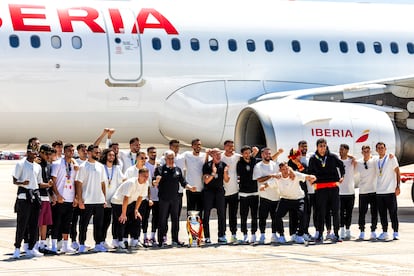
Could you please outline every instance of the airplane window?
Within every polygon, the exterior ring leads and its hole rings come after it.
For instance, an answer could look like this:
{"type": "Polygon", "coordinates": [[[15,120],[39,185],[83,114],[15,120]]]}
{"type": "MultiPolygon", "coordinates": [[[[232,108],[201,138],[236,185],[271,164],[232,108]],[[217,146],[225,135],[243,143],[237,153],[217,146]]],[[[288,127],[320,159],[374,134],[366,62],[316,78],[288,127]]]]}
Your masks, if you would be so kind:
{"type": "Polygon", "coordinates": [[[31,36],[30,40],[31,42],[31,46],[34,48],[39,48],[40,46],[40,37],[36,35],[32,35],[34,36],[31,36]]]}
{"type": "Polygon", "coordinates": [[[58,49],[61,48],[62,44],[61,42],[61,38],[58,36],[52,36],[51,39],[51,44],[54,49],[58,49]]]}
{"type": "Polygon", "coordinates": [[[200,49],[200,44],[198,39],[194,38],[193,37],[190,41],[191,46],[192,50],[197,51],[200,49]]]}
{"type": "Polygon", "coordinates": [[[178,38],[174,38],[171,40],[172,46],[172,48],[177,51],[180,50],[181,46],[180,44],[180,40],[178,38]]]}
{"type": "Polygon", "coordinates": [[[357,51],[362,54],[363,53],[365,53],[365,44],[363,42],[359,41],[358,41],[356,45],[357,47],[357,51]]]}
{"type": "Polygon", "coordinates": [[[326,53],[329,51],[328,43],[325,41],[320,41],[320,48],[321,52],[326,53]]]}
{"type": "Polygon", "coordinates": [[[397,43],[395,42],[391,42],[390,45],[391,51],[393,54],[397,54],[399,52],[399,48],[397,43]]]}
{"type": "Polygon", "coordinates": [[[209,41],[210,49],[213,51],[217,51],[219,46],[218,45],[218,41],[215,39],[210,39],[209,41]]]}
{"type": "Polygon", "coordinates": [[[291,44],[292,46],[292,50],[297,53],[298,52],[300,52],[301,51],[300,42],[296,40],[293,40],[291,44]]]}
{"type": "Polygon", "coordinates": [[[341,52],[343,53],[347,53],[348,51],[348,45],[345,41],[341,41],[339,44],[341,52]]]}
{"type": "Polygon", "coordinates": [[[80,37],[79,36],[75,36],[73,37],[72,38],[72,45],[74,49],[81,49],[82,47],[82,41],[80,37]]]}
{"type": "Polygon", "coordinates": [[[19,47],[19,37],[16,35],[11,35],[9,38],[9,43],[11,47],[15,48],[19,47]]]}
{"type": "Polygon", "coordinates": [[[152,45],[154,50],[160,50],[161,48],[161,40],[158,38],[153,38],[152,41],[152,45]]]}
{"type": "Polygon", "coordinates": [[[373,45],[375,53],[379,54],[382,53],[382,46],[380,42],[374,42],[373,45]]]}
{"type": "Polygon", "coordinates": [[[272,41],[270,40],[265,40],[265,48],[267,52],[273,52],[274,50],[274,45],[272,41]]]}
{"type": "Polygon", "coordinates": [[[414,54],[414,44],[410,42],[408,43],[407,44],[407,50],[409,54],[414,54]]]}
{"type": "Polygon", "coordinates": [[[228,42],[228,46],[229,50],[233,52],[237,50],[237,44],[236,40],[232,39],[229,39],[228,42]]]}
{"type": "Polygon", "coordinates": [[[254,40],[250,39],[249,38],[246,42],[246,44],[248,51],[252,52],[256,51],[254,50],[256,49],[254,40]]]}

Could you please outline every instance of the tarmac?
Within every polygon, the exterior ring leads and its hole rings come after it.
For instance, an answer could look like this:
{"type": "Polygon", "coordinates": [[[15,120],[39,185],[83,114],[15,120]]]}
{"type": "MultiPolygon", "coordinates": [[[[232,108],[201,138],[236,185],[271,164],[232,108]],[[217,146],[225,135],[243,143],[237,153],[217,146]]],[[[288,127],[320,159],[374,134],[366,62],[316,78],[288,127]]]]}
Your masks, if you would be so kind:
{"type": "MultiPolygon", "coordinates": [[[[222,245],[214,244],[217,240],[217,219],[211,219],[212,246],[197,247],[142,248],[125,253],[112,252],[49,256],[34,258],[23,257],[17,260],[11,258],[14,250],[15,216],[13,209],[16,193],[16,188],[12,183],[11,173],[17,161],[0,161],[0,185],[3,191],[0,202],[0,274],[9,275],[131,275],[250,275],[408,275],[414,275],[414,267],[412,263],[414,256],[414,206],[411,196],[411,181],[402,184],[401,194],[398,198],[400,229],[400,240],[383,242],[377,241],[356,241],[359,234],[357,223],[357,205],[354,210],[351,231],[354,237],[349,241],[334,244],[327,242],[318,245],[312,244],[306,245],[290,243],[283,245],[222,245]]],[[[180,225],[180,239],[188,244],[185,215],[181,216],[180,225]]],[[[93,245],[91,224],[88,230],[88,245],[93,245]]],[[[268,225],[266,234],[267,242],[271,242],[270,219],[268,225]]],[[[402,171],[414,171],[414,166],[402,167],[402,171]]],[[[287,220],[285,220],[285,233],[288,233],[287,220]]],[[[242,234],[239,230],[237,238],[242,239],[242,234]]],[[[381,232],[378,223],[377,234],[381,232]]],[[[312,225],[310,232],[315,233],[312,225]]],[[[227,228],[227,237],[231,236],[227,228]]],[[[369,214],[366,221],[369,222],[369,214]]],[[[183,214],[186,209],[184,205],[183,214]]]]}

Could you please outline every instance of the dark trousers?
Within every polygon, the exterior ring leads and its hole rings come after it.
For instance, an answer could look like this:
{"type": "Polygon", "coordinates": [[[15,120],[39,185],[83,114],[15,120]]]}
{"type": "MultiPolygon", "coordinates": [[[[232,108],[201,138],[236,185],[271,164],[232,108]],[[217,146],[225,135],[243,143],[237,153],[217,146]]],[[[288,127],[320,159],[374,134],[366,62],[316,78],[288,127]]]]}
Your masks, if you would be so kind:
{"type": "Polygon", "coordinates": [[[387,232],[388,228],[388,224],[387,211],[388,210],[390,218],[394,232],[398,232],[399,225],[397,212],[398,208],[397,205],[397,201],[395,193],[391,193],[389,194],[378,194],[376,195],[377,201],[377,205],[380,217],[381,224],[382,226],[383,232],[387,232]]]}
{"type": "MultiPolygon", "coordinates": [[[[287,214],[287,212],[291,213],[295,213],[295,217],[299,220],[293,224],[298,225],[298,229],[297,234],[301,237],[304,233],[304,199],[292,200],[288,199],[284,199],[282,198],[279,202],[276,212],[275,219],[277,223],[277,232],[281,235],[283,235],[284,231],[284,227],[282,218],[287,214]]],[[[296,233],[296,229],[295,232],[290,234],[291,235],[296,233]]]]}
{"type": "Polygon", "coordinates": [[[186,190],[187,202],[187,211],[199,211],[199,215],[203,220],[203,210],[204,212],[203,201],[204,197],[203,196],[203,192],[192,192],[188,190],[186,190]]]}
{"type": "Polygon", "coordinates": [[[143,233],[147,233],[149,222],[149,218],[151,209],[150,209],[148,200],[142,200],[139,210],[139,211],[142,216],[142,229],[143,233]]]}
{"type": "Polygon", "coordinates": [[[22,199],[17,199],[15,209],[17,213],[16,229],[15,242],[14,244],[15,248],[20,248],[22,241],[25,236],[25,232],[26,232],[28,247],[31,251],[37,241],[39,236],[38,229],[38,222],[40,210],[37,204],[32,203],[28,200],[22,199]]]}
{"type": "MultiPolygon", "coordinates": [[[[104,208],[103,224],[102,233],[102,237],[104,241],[106,240],[107,236],[107,232],[110,226],[111,226],[112,212],[112,208],[110,207],[106,207],[108,208],[104,208]]],[[[112,222],[112,226],[111,230],[113,238],[114,240],[115,238],[114,232],[115,233],[114,229],[114,225],[112,222]]]]}
{"type": "Polygon", "coordinates": [[[231,230],[232,235],[236,235],[237,229],[237,214],[239,202],[238,192],[236,194],[225,196],[225,216],[228,208],[228,213],[230,232],[231,230]]]}
{"type": "Polygon", "coordinates": [[[340,195],[340,227],[344,227],[347,229],[349,229],[351,225],[352,221],[352,212],[354,207],[355,199],[355,195],[340,195]]]}
{"type": "Polygon", "coordinates": [[[312,221],[314,226],[316,226],[316,210],[315,206],[316,206],[315,194],[308,194],[308,200],[305,200],[305,205],[304,232],[307,234],[309,234],[309,229],[311,217],[312,217],[312,221]]]}
{"type": "Polygon", "coordinates": [[[218,222],[218,237],[223,237],[225,234],[226,223],[225,212],[225,202],[224,189],[216,191],[204,190],[204,198],[203,202],[204,206],[204,220],[203,218],[204,233],[206,238],[210,238],[210,232],[209,221],[210,217],[211,209],[216,208],[217,212],[218,222]]]}
{"type": "Polygon", "coordinates": [[[98,244],[103,241],[102,233],[103,221],[104,212],[104,208],[103,204],[85,204],[85,209],[81,210],[80,222],[79,233],[79,240],[81,245],[84,245],[86,240],[87,232],[88,225],[92,216],[93,216],[93,232],[95,243],[98,244]]]}
{"type": "Polygon", "coordinates": [[[78,226],[78,222],[80,218],[81,211],[82,210],[78,208],[80,207],[74,207],[73,210],[71,228],[70,235],[72,242],[75,242],[77,240],[78,230],[77,232],[78,226]]]}
{"type": "Polygon", "coordinates": [[[127,219],[125,223],[120,223],[119,220],[120,215],[121,217],[122,211],[122,205],[114,204],[112,204],[112,214],[113,222],[115,233],[115,238],[119,240],[117,241],[122,241],[123,239],[128,237],[128,233],[131,232],[131,229],[136,229],[137,225],[137,220],[135,217],[135,206],[136,202],[134,201],[128,205],[126,213],[127,219]]]}
{"type": "Polygon", "coordinates": [[[178,223],[179,225],[178,210],[179,205],[178,194],[175,198],[166,200],[159,198],[159,216],[158,237],[159,245],[162,245],[163,238],[167,233],[168,217],[171,216],[171,226],[172,242],[178,242],[178,223]]]}
{"type": "Polygon", "coordinates": [[[52,239],[56,239],[61,240],[62,238],[62,234],[68,234],[70,233],[73,214],[73,207],[71,202],[66,202],[62,203],[57,203],[54,207],[54,214],[55,212],[52,228],[52,239]]]}
{"type": "Polygon", "coordinates": [[[257,195],[252,195],[254,196],[240,197],[240,210],[241,226],[241,230],[244,235],[247,235],[247,219],[249,211],[250,209],[251,221],[251,234],[255,234],[258,228],[258,216],[259,196],[257,195]]]}
{"type": "Polygon", "coordinates": [[[378,214],[376,197],[376,193],[370,193],[368,194],[359,194],[359,215],[358,222],[360,231],[363,232],[365,231],[365,217],[368,210],[368,205],[370,206],[371,222],[371,232],[373,232],[376,230],[378,221],[378,214]]]}
{"type": "Polygon", "coordinates": [[[271,223],[272,233],[276,233],[277,229],[276,216],[275,218],[276,212],[276,211],[279,201],[272,201],[268,199],[262,198],[260,198],[259,209],[259,225],[260,231],[263,235],[265,233],[266,225],[266,221],[269,214],[270,214],[271,219],[271,223]]]}
{"type": "Polygon", "coordinates": [[[316,202],[317,216],[317,221],[316,230],[319,231],[319,234],[322,235],[324,228],[324,223],[326,215],[330,213],[333,218],[333,226],[335,235],[338,236],[339,226],[339,206],[340,202],[339,197],[339,187],[332,188],[320,189],[315,191],[316,202]]]}
{"type": "Polygon", "coordinates": [[[159,201],[153,201],[153,204],[151,208],[152,217],[151,220],[151,232],[155,232],[154,233],[157,231],[159,223],[159,201]]]}

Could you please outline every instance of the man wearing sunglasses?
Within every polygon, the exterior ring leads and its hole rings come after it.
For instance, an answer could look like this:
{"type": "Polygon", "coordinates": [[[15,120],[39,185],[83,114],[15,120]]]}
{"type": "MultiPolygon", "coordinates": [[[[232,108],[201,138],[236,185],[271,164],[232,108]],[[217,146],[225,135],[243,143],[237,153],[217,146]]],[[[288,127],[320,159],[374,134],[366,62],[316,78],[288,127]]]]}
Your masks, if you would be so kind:
{"type": "Polygon", "coordinates": [[[360,232],[359,239],[364,241],[365,235],[365,217],[368,210],[368,206],[370,206],[371,220],[371,232],[370,239],[375,240],[376,238],[376,231],[378,219],[378,215],[376,199],[376,183],[377,179],[376,170],[376,165],[378,161],[371,156],[371,150],[369,145],[362,145],[362,158],[357,161],[356,171],[360,174],[359,191],[359,216],[358,221],[360,232]]]}

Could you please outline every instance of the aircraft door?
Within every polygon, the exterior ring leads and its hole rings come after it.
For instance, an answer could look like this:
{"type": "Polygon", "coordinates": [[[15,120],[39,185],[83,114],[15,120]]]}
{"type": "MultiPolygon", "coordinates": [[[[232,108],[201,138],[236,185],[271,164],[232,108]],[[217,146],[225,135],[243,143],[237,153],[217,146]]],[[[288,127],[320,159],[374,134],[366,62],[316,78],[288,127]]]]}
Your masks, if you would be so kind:
{"type": "Polygon", "coordinates": [[[108,71],[109,75],[106,82],[108,86],[142,86],[142,58],[141,43],[139,33],[132,30],[138,30],[138,28],[135,14],[131,10],[125,9],[110,9],[105,12],[105,18],[108,48],[108,52],[109,66],[108,71]]]}

